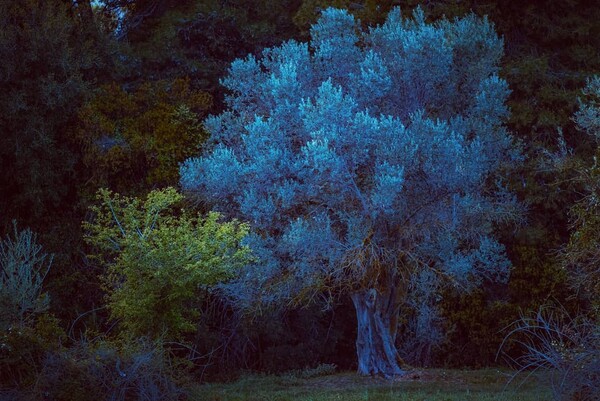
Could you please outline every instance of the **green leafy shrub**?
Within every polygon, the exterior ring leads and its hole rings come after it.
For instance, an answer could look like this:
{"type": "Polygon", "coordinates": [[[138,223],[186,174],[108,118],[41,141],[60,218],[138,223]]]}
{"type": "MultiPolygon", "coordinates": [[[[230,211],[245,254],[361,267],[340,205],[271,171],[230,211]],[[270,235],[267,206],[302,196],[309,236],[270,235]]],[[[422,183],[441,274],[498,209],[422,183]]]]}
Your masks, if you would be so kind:
{"type": "Polygon", "coordinates": [[[108,296],[108,306],[113,318],[118,319],[124,335],[181,340],[184,334],[195,331],[198,315],[198,304],[201,300],[203,291],[207,291],[215,285],[232,277],[249,258],[249,249],[240,243],[248,231],[248,226],[235,221],[223,223],[219,222],[220,215],[212,212],[205,217],[194,215],[180,208],[183,197],[173,188],[152,191],[145,199],[123,197],[106,190],[100,190],[97,195],[101,205],[90,208],[95,216],[94,221],[83,223],[88,233],[86,239],[96,250],[95,257],[108,268],[104,277],[108,296]]]}

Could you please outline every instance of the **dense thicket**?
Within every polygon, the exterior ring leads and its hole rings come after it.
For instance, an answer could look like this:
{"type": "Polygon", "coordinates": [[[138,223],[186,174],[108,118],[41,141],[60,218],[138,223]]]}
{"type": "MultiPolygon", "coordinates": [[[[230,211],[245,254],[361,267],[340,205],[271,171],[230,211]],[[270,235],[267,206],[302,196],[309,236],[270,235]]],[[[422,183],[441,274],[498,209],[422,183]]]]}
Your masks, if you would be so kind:
{"type": "MultiPolygon", "coordinates": [[[[445,293],[437,315],[419,321],[415,306],[428,297],[422,294],[402,305],[405,320],[398,337],[405,346],[399,349],[410,363],[461,366],[480,366],[501,363],[494,355],[504,335],[501,329],[519,317],[521,311],[535,310],[547,303],[561,304],[572,314],[593,310],[598,289],[587,279],[578,292],[572,289],[570,271],[594,271],[592,262],[597,211],[594,205],[596,171],[594,167],[595,139],[577,127],[586,128],[585,107],[573,118],[579,98],[593,106],[593,84],[582,94],[587,79],[600,71],[600,8],[590,0],[523,2],[492,0],[472,2],[399,0],[292,0],[269,2],[255,0],[205,1],[110,0],[103,2],[55,0],[0,1],[0,213],[0,231],[7,242],[27,238],[29,231],[15,231],[14,226],[38,232],[37,241],[54,260],[39,294],[47,294],[48,309],[25,319],[23,330],[0,333],[3,343],[19,350],[18,356],[0,348],[1,373],[16,372],[10,376],[1,375],[1,386],[32,388],[32,374],[44,376],[37,382],[63,396],[95,375],[106,378],[96,383],[121,383],[133,392],[143,389],[169,392],[179,385],[181,377],[161,377],[159,373],[175,357],[195,355],[196,373],[212,378],[243,368],[277,371],[332,361],[345,368],[356,367],[351,359],[342,356],[354,352],[355,316],[350,304],[333,296],[330,310],[311,308],[266,314],[253,320],[238,315],[211,289],[194,306],[202,311],[186,352],[132,339],[115,344],[105,297],[110,291],[101,280],[108,267],[89,256],[96,251],[83,241],[82,221],[94,222],[95,192],[102,186],[141,202],[152,190],[178,185],[177,165],[203,149],[207,135],[202,123],[208,113],[221,114],[227,91],[218,85],[233,60],[292,39],[307,40],[310,27],[328,5],[345,8],[365,26],[384,23],[392,6],[400,6],[407,17],[419,4],[428,23],[469,14],[488,17],[503,38],[505,51],[498,72],[510,87],[508,129],[522,144],[524,161],[511,177],[508,187],[527,208],[526,222],[517,229],[495,231],[513,266],[508,284],[485,284],[470,294],[445,293]],[[120,359],[131,374],[129,383],[110,369],[120,359]],[[78,343],[84,334],[108,343],[78,343]],[[432,335],[423,342],[405,341],[425,332],[432,335]],[[71,381],[51,374],[60,369],[70,372],[71,381]],[[150,380],[144,380],[133,372],[146,372],[150,380]],[[293,358],[295,367],[284,362],[293,358]]],[[[508,357],[517,357],[519,352],[508,342],[503,349],[508,357]]],[[[197,205],[203,214],[207,205],[197,205]]],[[[14,261],[1,266],[16,266],[14,261]]]]}

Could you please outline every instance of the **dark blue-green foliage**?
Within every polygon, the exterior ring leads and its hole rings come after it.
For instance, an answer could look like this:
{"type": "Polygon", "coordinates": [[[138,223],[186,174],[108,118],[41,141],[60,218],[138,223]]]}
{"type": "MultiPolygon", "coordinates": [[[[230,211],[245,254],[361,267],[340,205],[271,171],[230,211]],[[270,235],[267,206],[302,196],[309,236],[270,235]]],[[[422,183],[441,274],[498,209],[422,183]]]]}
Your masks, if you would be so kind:
{"type": "Polygon", "coordinates": [[[406,20],[397,8],[390,13],[385,24],[364,31],[349,12],[329,8],[312,28],[310,43],[289,42],[264,50],[261,56],[235,60],[221,83],[229,90],[226,111],[204,121],[211,136],[211,146],[203,156],[187,160],[181,167],[181,184],[186,191],[226,215],[248,221],[254,229],[248,240],[259,260],[227,288],[234,299],[244,306],[257,300],[270,302],[305,296],[329,286],[344,285],[351,291],[375,286],[369,264],[356,258],[367,245],[399,262],[389,268],[410,265],[417,269],[432,269],[458,285],[467,286],[484,279],[505,279],[510,267],[502,246],[491,235],[495,224],[514,219],[520,209],[514,198],[505,190],[498,172],[522,159],[503,124],[509,112],[505,104],[509,91],[506,82],[497,75],[504,44],[488,21],[474,16],[427,25],[420,10],[406,20]]]}

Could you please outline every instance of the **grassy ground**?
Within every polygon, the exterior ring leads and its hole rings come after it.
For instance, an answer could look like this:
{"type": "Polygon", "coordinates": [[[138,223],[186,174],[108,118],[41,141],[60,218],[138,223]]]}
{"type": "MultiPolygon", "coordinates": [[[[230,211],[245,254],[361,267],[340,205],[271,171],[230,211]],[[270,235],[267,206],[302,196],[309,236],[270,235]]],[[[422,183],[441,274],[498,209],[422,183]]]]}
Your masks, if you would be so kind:
{"type": "Polygon", "coordinates": [[[539,376],[534,375],[525,380],[523,375],[515,378],[509,383],[515,372],[493,369],[472,371],[448,370],[415,370],[402,379],[387,380],[376,378],[361,377],[353,373],[344,373],[308,379],[304,379],[292,376],[247,376],[233,383],[221,384],[208,384],[197,387],[191,400],[222,401],[332,401],[336,400],[345,401],[494,401],[506,400],[517,401],[551,401],[551,392],[549,387],[543,384],[539,376]]]}

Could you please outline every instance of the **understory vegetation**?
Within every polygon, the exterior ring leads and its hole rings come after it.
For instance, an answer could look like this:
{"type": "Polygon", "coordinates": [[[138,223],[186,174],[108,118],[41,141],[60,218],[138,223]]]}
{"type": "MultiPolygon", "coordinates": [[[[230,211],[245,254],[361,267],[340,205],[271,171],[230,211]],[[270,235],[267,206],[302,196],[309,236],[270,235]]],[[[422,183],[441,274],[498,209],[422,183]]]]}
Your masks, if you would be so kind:
{"type": "Polygon", "coordinates": [[[0,260],[0,400],[478,400],[594,401],[600,396],[600,8],[586,0],[519,2],[488,0],[473,2],[400,0],[227,0],[6,0],[0,2],[0,260]]]}

